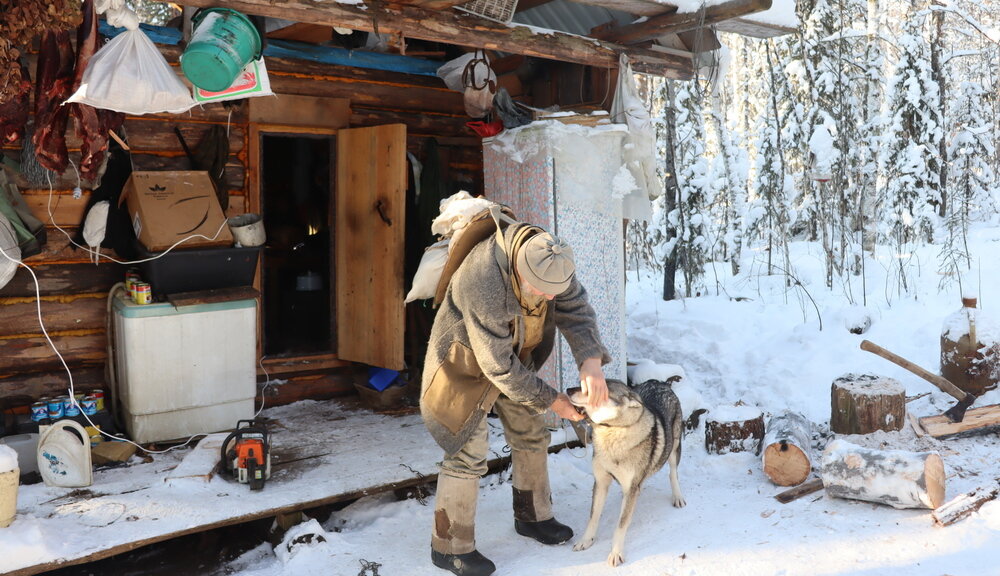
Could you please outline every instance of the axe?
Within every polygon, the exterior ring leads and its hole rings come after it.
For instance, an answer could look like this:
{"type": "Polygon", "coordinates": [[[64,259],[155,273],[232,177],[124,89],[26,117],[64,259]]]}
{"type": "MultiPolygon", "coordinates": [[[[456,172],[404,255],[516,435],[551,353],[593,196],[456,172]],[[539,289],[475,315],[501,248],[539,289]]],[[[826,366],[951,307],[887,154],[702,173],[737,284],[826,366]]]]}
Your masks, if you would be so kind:
{"type": "Polygon", "coordinates": [[[976,400],[976,396],[964,391],[945,378],[929,372],[921,367],[869,341],[864,339],[860,345],[861,349],[873,353],[886,359],[911,372],[933,384],[942,391],[956,398],[959,402],[943,414],[952,422],[963,422],[966,411],[976,400]]]}

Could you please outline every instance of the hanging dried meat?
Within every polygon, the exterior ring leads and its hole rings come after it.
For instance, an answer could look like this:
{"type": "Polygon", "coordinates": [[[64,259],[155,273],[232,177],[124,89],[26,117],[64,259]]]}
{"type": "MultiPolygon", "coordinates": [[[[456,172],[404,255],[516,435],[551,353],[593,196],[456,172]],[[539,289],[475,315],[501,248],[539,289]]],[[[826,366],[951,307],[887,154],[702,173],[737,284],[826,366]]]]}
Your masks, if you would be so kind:
{"type": "Polygon", "coordinates": [[[0,120],[0,138],[5,142],[15,141],[23,131],[23,123],[17,124],[19,118],[27,119],[28,112],[26,91],[30,89],[30,76],[20,61],[24,49],[30,45],[36,36],[46,30],[67,30],[78,26],[81,20],[80,3],[76,0],[0,0],[0,120]]]}
{"type": "MultiPolygon", "coordinates": [[[[108,149],[109,132],[120,127],[124,119],[124,114],[91,106],[83,103],[67,104],[76,120],[77,135],[82,139],[81,150],[80,175],[83,180],[93,180],[97,178],[108,149]]],[[[83,22],[78,30],[76,67],[71,94],[80,87],[84,73],[91,59],[97,50],[99,38],[97,17],[93,0],[85,0],[82,6],[83,22]]]]}
{"type": "Polygon", "coordinates": [[[68,166],[68,153],[65,136],[69,118],[69,108],[61,105],[72,93],[74,77],[74,57],[69,33],[64,31],[56,32],[44,31],[40,44],[36,76],[35,105],[35,132],[33,136],[33,143],[38,163],[47,169],[60,174],[64,172],[68,166]]]}
{"type": "Polygon", "coordinates": [[[25,127],[29,114],[29,105],[31,84],[28,70],[24,63],[17,58],[6,70],[0,65],[0,84],[11,93],[4,100],[0,100],[0,144],[11,144],[19,140],[23,137],[25,127]]]}

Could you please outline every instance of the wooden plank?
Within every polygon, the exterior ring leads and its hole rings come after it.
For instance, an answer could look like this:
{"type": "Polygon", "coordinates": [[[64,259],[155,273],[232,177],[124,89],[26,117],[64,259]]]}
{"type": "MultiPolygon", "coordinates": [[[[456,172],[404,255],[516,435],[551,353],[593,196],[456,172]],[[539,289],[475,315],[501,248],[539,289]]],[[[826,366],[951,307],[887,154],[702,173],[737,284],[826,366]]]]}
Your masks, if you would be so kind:
{"type": "Polygon", "coordinates": [[[957,436],[964,436],[993,431],[1000,427],[1000,404],[995,404],[970,409],[966,411],[965,416],[961,422],[953,422],[943,414],[919,418],[919,423],[926,433],[936,438],[943,438],[957,436]]]}
{"type": "Polygon", "coordinates": [[[167,474],[165,482],[172,485],[181,485],[192,482],[199,484],[211,481],[220,459],[223,441],[228,437],[228,433],[224,432],[207,435],[201,439],[188,455],[186,455],[179,465],[167,474]]]}
{"type": "Polygon", "coordinates": [[[349,125],[350,113],[350,101],[346,98],[320,98],[295,94],[276,93],[276,97],[250,99],[248,115],[249,122],[302,126],[312,126],[330,128],[344,128],[349,125]]]}
{"type": "MultiPolygon", "coordinates": [[[[689,79],[694,74],[691,61],[671,55],[658,54],[646,49],[626,47],[586,37],[554,31],[541,32],[530,27],[513,24],[505,24],[455,11],[437,12],[416,7],[390,4],[380,5],[352,5],[333,1],[289,0],[276,4],[268,0],[231,0],[224,3],[226,7],[248,14],[279,18],[308,23],[343,27],[355,30],[393,34],[398,33],[406,37],[450,44],[474,47],[605,68],[618,68],[618,53],[627,52],[636,71],[676,78],[689,79]]],[[[220,6],[219,0],[183,0],[182,5],[194,7],[220,6]]]]}
{"type": "Polygon", "coordinates": [[[339,131],[337,146],[336,227],[338,234],[335,250],[338,356],[344,359],[397,370],[403,369],[403,337],[405,330],[403,298],[403,268],[407,174],[405,126],[397,124],[339,131]]]}
{"type": "Polygon", "coordinates": [[[602,39],[627,45],[635,44],[650,40],[666,34],[674,34],[706,27],[728,19],[764,11],[771,7],[772,0],[731,0],[726,2],[709,6],[702,11],[680,13],[673,11],[650,17],[640,22],[617,27],[599,32],[595,36],[602,39]]]}
{"type": "Polygon", "coordinates": [[[260,295],[259,291],[249,286],[235,287],[176,293],[168,295],[167,300],[176,307],[223,302],[238,300],[258,299],[260,295]]]}

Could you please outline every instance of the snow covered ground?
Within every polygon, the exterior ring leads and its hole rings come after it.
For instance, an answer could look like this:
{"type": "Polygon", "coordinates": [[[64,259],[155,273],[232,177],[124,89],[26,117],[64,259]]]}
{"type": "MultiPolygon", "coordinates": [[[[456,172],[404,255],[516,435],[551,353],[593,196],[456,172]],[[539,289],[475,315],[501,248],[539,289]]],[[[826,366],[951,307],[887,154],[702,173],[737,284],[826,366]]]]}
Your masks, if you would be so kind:
{"type": "MultiPolygon", "coordinates": [[[[773,498],[781,490],[763,475],[760,458],[748,453],[710,456],[704,449],[704,422],[684,438],[680,477],[688,505],[680,510],[671,507],[667,474],[663,470],[646,485],[626,543],[626,564],[614,569],[605,564],[620,500],[620,490],[613,486],[596,544],[586,551],[574,552],[570,544],[549,548],[514,534],[507,473],[483,479],[477,525],[477,547],[498,564],[497,575],[597,576],[924,575],[1000,575],[1000,502],[988,502],[976,514],[948,527],[935,526],[929,510],[901,509],[866,502],[833,498],[821,491],[784,505],[773,498]]],[[[762,255],[747,254],[741,275],[733,279],[721,265],[708,275],[720,277],[720,293],[679,301],[660,301],[660,277],[628,277],[628,350],[639,379],[682,368],[687,377],[675,386],[687,413],[697,408],[721,411],[737,402],[758,407],[768,415],[789,409],[803,413],[816,427],[815,448],[822,448],[829,440],[831,381],[847,373],[871,373],[898,379],[909,398],[930,393],[907,404],[916,417],[939,414],[954,404],[953,399],[907,371],[858,348],[865,337],[935,373],[939,370],[939,339],[944,319],[960,307],[961,293],[954,282],[939,291],[935,246],[919,250],[920,274],[914,270],[909,293],[899,294],[891,273],[893,258],[888,252],[867,263],[867,305],[862,297],[860,277],[852,278],[853,304],[846,296],[846,287],[824,288],[822,254],[815,245],[795,244],[791,255],[801,287],[785,288],[783,276],[763,276],[762,255]],[[872,325],[864,335],[851,334],[846,327],[868,314],[872,325]]],[[[332,575],[426,576],[446,574],[429,563],[429,548],[434,499],[396,501],[390,494],[360,500],[324,521],[301,524],[276,549],[264,543],[227,566],[227,573],[254,576],[298,575],[318,570],[332,575]],[[293,544],[305,531],[322,535],[324,542],[293,544]]],[[[945,500],[1000,479],[1000,440],[996,432],[957,440],[918,438],[909,424],[898,432],[846,437],[850,442],[878,449],[939,452],[944,461],[947,480],[945,500]]],[[[589,511],[592,478],[586,449],[563,450],[549,458],[557,518],[582,533],[589,511]]],[[[999,227],[975,229],[969,241],[979,270],[964,289],[977,291],[983,314],[1000,321],[999,227]]],[[[981,396],[975,406],[1000,403],[1000,390],[981,396]]]]}

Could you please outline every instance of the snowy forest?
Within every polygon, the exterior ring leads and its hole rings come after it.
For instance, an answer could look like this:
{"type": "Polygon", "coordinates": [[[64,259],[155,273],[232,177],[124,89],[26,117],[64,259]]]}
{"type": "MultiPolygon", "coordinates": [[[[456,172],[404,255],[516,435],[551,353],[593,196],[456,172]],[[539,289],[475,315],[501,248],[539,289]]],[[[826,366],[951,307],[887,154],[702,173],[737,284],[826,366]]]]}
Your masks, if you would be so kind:
{"type": "Polygon", "coordinates": [[[823,255],[827,289],[842,289],[850,304],[865,305],[866,255],[883,249],[889,257],[881,258],[887,300],[904,295],[915,274],[938,273],[942,283],[974,283],[977,263],[965,244],[970,226],[978,221],[995,222],[1000,211],[1000,96],[1000,5],[994,0],[797,0],[798,33],[767,40],[719,34],[723,46],[712,65],[703,67],[697,79],[687,82],[640,77],[639,88],[658,121],[659,163],[665,193],[655,201],[653,221],[630,223],[627,235],[628,267],[662,271],[664,300],[718,292],[709,263],[728,265],[735,276],[750,261],[758,274],[785,275],[788,287],[798,284],[788,249],[790,241],[814,242],[823,255]],[[918,261],[915,250],[934,245],[937,262],[918,261]]]}

